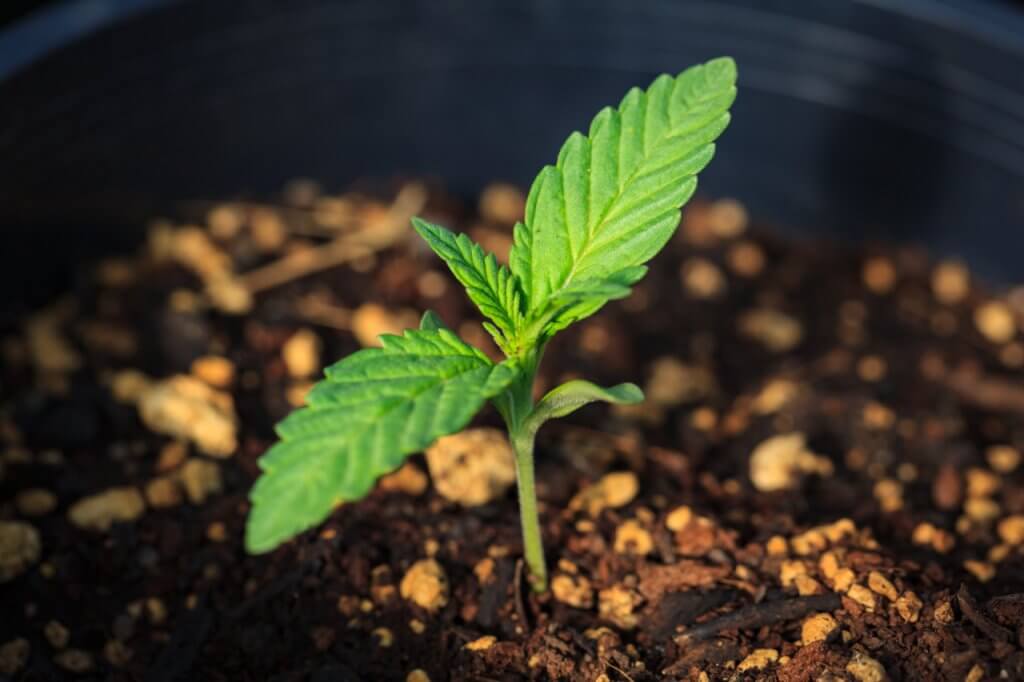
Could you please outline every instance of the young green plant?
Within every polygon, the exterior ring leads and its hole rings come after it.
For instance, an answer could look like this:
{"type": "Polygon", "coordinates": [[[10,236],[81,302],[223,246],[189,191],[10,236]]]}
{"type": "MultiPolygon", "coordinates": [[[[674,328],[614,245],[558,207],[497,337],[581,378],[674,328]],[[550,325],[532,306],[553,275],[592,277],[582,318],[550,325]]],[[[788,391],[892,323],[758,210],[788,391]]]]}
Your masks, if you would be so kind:
{"type": "Polygon", "coordinates": [[[358,351],[329,367],[307,397],[306,404],[276,426],[280,439],[259,461],[262,474],[249,495],[252,503],[246,530],[246,547],[253,553],[266,552],[324,520],[338,504],[365,497],[379,477],[398,468],[409,455],[423,450],[439,437],[462,430],[489,399],[503,417],[515,455],[525,558],[533,588],[546,590],[547,580],[534,483],[534,439],[542,424],[592,402],[635,403],[644,398],[638,386],[627,383],[605,389],[580,379],[561,385],[534,403],[533,384],[547,344],[558,331],[597,312],[607,301],[625,297],[646,272],[645,264],[663,248],[679,224],[680,210],[696,189],[697,175],[713,158],[714,142],[730,123],[729,109],[735,99],[736,67],[730,58],[720,58],[687,69],[675,77],[660,75],[645,92],[634,87],[616,108],[606,107],[593,119],[587,136],[575,131],[563,145],[555,165],[545,167],[532,184],[526,204],[525,221],[516,225],[508,267],[466,236],[416,218],[414,228],[445,263],[487,320],[484,325],[507,359],[497,364],[450,330],[429,310],[418,329],[380,337],[381,347],[358,351]]]}

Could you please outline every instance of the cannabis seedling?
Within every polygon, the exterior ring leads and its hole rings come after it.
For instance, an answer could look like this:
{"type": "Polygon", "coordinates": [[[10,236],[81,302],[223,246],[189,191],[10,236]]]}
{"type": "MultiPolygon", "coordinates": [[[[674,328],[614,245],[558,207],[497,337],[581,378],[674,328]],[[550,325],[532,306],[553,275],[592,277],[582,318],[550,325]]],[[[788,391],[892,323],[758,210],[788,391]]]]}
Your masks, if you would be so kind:
{"type": "Polygon", "coordinates": [[[448,267],[487,320],[485,326],[507,358],[498,365],[450,331],[434,313],[426,312],[419,329],[380,337],[382,347],[358,351],[325,370],[326,377],[309,392],[305,405],[276,426],[280,440],[258,461],[263,473],[252,490],[245,542],[250,553],[266,552],[325,519],[338,504],[364,497],[379,477],[398,468],[406,457],[424,449],[439,437],[461,430],[489,399],[505,420],[516,458],[524,552],[533,588],[543,591],[547,582],[536,502],[533,455],[535,434],[544,421],[568,414],[591,402],[636,403],[643,394],[633,383],[604,388],[579,380],[560,385],[534,404],[532,387],[547,342],[561,329],[593,314],[610,300],[624,298],[647,271],[644,264],[661,250],[678,226],[681,207],[695,191],[697,174],[713,159],[714,141],[730,123],[729,109],[735,98],[736,66],[730,58],[719,58],[672,76],[660,75],[645,92],[634,87],[616,108],[604,108],[593,120],[587,137],[575,131],[562,147],[556,165],[544,167],[533,183],[527,199],[524,223],[516,224],[508,268],[468,238],[420,219],[412,220],[416,230],[448,267]]]}

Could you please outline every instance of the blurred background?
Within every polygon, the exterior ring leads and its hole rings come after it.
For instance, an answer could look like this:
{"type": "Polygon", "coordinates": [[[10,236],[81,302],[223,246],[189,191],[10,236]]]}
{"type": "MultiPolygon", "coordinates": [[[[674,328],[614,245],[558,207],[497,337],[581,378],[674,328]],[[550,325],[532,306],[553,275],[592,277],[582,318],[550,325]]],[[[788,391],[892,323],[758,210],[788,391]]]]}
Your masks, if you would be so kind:
{"type": "Polygon", "coordinates": [[[584,128],[599,107],[616,101],[628,87],[719,54],[733,55],[740,66],[741,87],[732,126],[719,146],[718,159],[702,177],[702,194],[740,198],[754,217],[790,232],[816,237],[912,241],[943,255],[955,254],[995,282],[1024,280],[1024,5],[1008,0],[837,0],[809,2],[774,0],[408,0],[172,2],[165,0],[66,0],[62,2],[6,2],[0,12],[0,224],[4,231],[1,283],[9,296],[0,308],[46,296],[85,258],[130,247],[141,238],[146,220],[188,200],[268,195],[295,177],[309,177],[332,189],[366,177],[422,176],[442,180],[452,191],[469,196],[494,179],[527,185],[541,165],[551,161],[570,130],[584,128]]]}

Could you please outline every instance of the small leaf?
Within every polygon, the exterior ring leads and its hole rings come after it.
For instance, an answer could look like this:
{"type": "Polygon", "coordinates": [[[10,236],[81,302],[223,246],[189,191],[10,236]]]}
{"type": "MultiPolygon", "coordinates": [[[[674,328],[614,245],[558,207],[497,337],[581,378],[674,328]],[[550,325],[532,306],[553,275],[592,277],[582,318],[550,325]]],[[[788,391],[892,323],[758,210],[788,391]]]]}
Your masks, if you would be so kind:
{"type": "MultiPolygon", "coordinates": [[[[714,156],[714,141],[729,124],[729,109],[735,97],[736,68],[731,58],[721,58],[686,70],[674,78],[663,74],[645,91],[632,89],[617,108],[605,108],[594,118],[587,136],[575,132],[562,147],[556,165],[544,168],[534,181],[527,199],[525,224],[516,225],[510,261],[511,272],[519,279],[526,299],[526,317],[544,313],[550,300],[578,281],[600,281],[619,271],[644,264],[663,247],[679,223],[679,209],[695,191],[697,174],[714,156]]],[[[590,305],[591,313],[601,305],[590,305]]],[[[573,314],[579,320],[582,309],[573,314]]]]}
{"type": "Polygon", "coordinates": [[[420,326],[420,330],[427,331],[439,331],[444,330],[451,331],[445,324],[441,318],[432,310],[426,310],[421,319],[420,326]]]}
{"type": "Polygon", "coordinates": [[[644,398],[642,390],[632,383],[625,383],[607,388],[582,380],[573,380],[559,386],[549,392],[540,400],[527,420],[527,427],[535,432],[546,420],[565,416],[590,403],[600,401],[616,404],[633,404],[641,402],[644,398]]]}
{"type": "MultiPolygon", "coordinates": [[[[515,370],[507,364],[497,365],[446,329],[407,331],[404,336],[382,335],[382,348],[363,349],[326,369],[326,377],[307,394],[307,407],[295,411],[276,426],[281,440],[269,449],[259,461],[263,473],[250,493],[252,504],[246,530],[246,548],[251,552],[264,552],[322,521],[338,503],[363,498],[378,477],[397,468],[406,456],[421,450],[439,437],[462,429],[487,400],[505,389],[515,376],[515,370]]],[[[425,316],[425,324],[436,324],[436,316],[425,316]]]]}
{"type": "Polygon", "coordinates": [[[445,261],[452,273],[465,288],[469,297],[485,316],[494,323],[487,328],[501,347],[506,347],[515,334],[521,319],[521,295],[518,281],[508,268],[499,264],[493,254],[488,253],[465,234],[456,234],[442,227],[418,218],[412,218],[414,228],[440,258],[445,261]]]}

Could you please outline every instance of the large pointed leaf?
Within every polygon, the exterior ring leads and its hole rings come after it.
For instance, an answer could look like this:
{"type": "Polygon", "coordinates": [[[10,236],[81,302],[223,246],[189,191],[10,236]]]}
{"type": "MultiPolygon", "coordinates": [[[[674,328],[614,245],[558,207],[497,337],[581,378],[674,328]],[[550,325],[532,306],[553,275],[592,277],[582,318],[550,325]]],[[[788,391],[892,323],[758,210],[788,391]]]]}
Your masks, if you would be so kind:
{"type": "Polygon", "coordinates": [[[646,91],[632,89],[617,108],[605,108],[594,118],[587,136],[575,132],[561,149],[556,165],[544,168],[533,183],[527,200],[525,223],[517,225],[510,261],[511,271],[519,278],[527,301],[527,316],[545,308],[548,300],[577,280],[600,280],[622,269],[644,264],[663,247],[679,223],[679,209],[695,191],[697,174],[713,158],[714,141],[729,124],[728,110],[735,98],[736,66],[730,58],[720,58],[687,70],[676,77],[660,75],[646,91]]]}
{"type": "Polygon", "coordinates": [[[467,294],[485,316],[493,322],[489,329],[495,335],[494,328],[498,330],[496,341],[504,348],[513,336],[521,320],[521,296],[518,283],[507,267],[499,264],[493,254],[488,253],[465,234],[456,234],[442,227],[418,218],[412,218],[414,228],[440,258],[446,262],[454,276],[466,288],[467,294]]]}
{"type": "MultiPolygon", "coordinates": [[[[381,336],[383,347],[359,351],[327,369],[325,378],[309,392],[306,407],[296,411],[276,426],[280,439],[259,461],[263,474],[250,493],[252,504],[246,531],[246,546],[251,553],[269,551],[296,534],[322,521],[337,504],[365,496],[378,477],[397,468],[406,456],[421,450],[439,437],[462,429],[488,398],[503,390],[516,375],[509,365],[497,365],[446,329],[407,331],[404,336],[381,336]]],[[[439,320],[428,316],[424,325],[435,327],[439,320]]]]}

